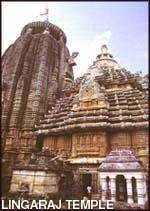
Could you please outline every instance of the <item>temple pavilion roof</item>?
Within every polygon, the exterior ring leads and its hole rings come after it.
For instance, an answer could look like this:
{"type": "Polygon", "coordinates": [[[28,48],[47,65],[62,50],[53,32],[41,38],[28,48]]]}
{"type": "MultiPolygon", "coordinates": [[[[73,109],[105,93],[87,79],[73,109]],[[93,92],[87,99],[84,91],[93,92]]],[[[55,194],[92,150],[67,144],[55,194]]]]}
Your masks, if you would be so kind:
{"type": "MultiPolygon", "coordinates": [[[[116,61],[110,65],[109,58],[108,59],[108,66],[107,63],[107,59],[105,59],[105,66],[98,59],[90,66],[86,72],[82,77],[78,78],[69,86],[64,88],[61,98],[58,99],[53,107],[50,108],[48,112],[40,122],[35,128],[36,133],[40,134],[41,133],[45,134],[70,132],[77,130],[110,129],[120,129],[148,128],[148,95],[147,88],[143,88],[141,76],[132,73],[123,68],[118,64],[116,66],[116,61]]],[[[107,53],[103,50],[100,56],[107,53]]]]}
{"type": "Polygon", "coordinates": [[[135,155],[133,151],[134,150],[128,149],[115,149],[117,150],[112,150],[106,157],[104,161],[102,163],[99,168],[99,170],[105,172],[110,171],[108,172],[112,171],[116,172],[121,171],[144,171],[144,168],[135,155]]]}

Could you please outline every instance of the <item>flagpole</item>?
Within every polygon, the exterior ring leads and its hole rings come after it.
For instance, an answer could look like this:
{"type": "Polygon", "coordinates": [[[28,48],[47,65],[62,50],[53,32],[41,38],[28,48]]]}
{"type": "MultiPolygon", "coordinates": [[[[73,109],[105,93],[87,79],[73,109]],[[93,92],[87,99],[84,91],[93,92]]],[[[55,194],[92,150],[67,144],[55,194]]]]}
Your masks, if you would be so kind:
{"type": "Polygon", "coordinates": [[[47,14],[46,19],[47,23],[49,20],[49,15],[47,14]]]}
{"type": "Polygon", "coordinates": [[[46,11],[46,22],[50,21],[49,20],[49,10],[47,6],[46,11]]]}
{"type": "Polygon", "coordinates": [[[47,12],[42,13],[35,17],[36,18],[43,16],[45,16],[44,19],[45,22],[48,22],[49,20],[49,9],[47,8],[44,10],[47,12]]]}

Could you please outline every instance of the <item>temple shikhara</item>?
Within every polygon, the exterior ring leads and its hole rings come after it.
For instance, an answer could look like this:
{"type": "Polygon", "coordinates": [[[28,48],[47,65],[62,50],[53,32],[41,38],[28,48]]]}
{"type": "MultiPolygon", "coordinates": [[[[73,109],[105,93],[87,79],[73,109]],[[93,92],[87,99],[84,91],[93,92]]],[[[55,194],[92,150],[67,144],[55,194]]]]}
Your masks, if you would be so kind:
{"type": "Polygon", "coordinates": [[[73,66],[76,65],[75,59],[78,55],[78,52],[70,52],[66,45],[67,38],[64,32],[57,26],[47,21],[36,21],[28,24],[23,28],[19,37],[6,51],[2,58],[2,174],[2,187],[3,195],[14,194],[19,194],[23,192],[27,192],[29,196],[34,197],[44,194],[50,194],[50,196],[67,199],[72,199],[83,198],[87,193],[87,186],[91,187],[91,198],[106,201],[106,199],[111,199],[116,203],[124,203],[131,207],[134,206],[144,207],[148,199],[147,193],[148,175],[148,77],[137,73],[132,73],[121,66],[110,52],[106,45],[100,46],[98,55],[95,55],[95,60],[80,78],[74,79],[73,66]]]}

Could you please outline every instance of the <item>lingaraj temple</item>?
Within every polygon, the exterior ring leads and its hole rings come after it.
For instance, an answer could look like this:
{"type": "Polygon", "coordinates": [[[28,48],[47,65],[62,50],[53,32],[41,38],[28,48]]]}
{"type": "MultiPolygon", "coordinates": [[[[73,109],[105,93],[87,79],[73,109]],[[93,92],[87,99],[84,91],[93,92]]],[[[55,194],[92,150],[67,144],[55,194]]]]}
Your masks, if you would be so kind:
{"type": "Polygon", "coordinates": [[[43,194],[55,195],[62,198],[81,198],[86,194],[87,186],[91,186],[92,190],[92,198],[102,200],[111,199],[115,202],[124,202],[131,205],[134,204],[143,207],[147,201],[148,187],[148,132],[148,76],[144,76],[139,73],[132,73],[119,65],[113,56],[109,51],[106,45],[100,46],[99,54],[95,56],[95,60],[82,76],[74,80],[73,68],[76,64],[75,59],[78,55],[78,51],[70,53],[66,45],[67,38],[64,32],[57,26],[47,21],[37,21],[25,25],[16,41],[7,49],[2,58],[2,187],[3,195],[20,193],[23,190],[27,191],[30,196],[37,196],[43,194]]]}

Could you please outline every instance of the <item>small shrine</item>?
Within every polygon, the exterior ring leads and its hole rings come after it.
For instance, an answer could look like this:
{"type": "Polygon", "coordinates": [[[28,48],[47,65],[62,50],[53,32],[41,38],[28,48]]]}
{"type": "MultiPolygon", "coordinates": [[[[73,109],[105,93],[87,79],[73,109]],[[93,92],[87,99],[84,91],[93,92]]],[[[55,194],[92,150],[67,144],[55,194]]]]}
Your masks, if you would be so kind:
{"type": "Polygon", "coordinates": [[[106,199],[110,199],[114,201],[115,202],[125,202],[131,205],[136,204],[139,206],[144,206],[146,202],[147,198],[146,181],[146,173],[144,167],[136,157],[132,149],[118,149],[116,150],[112,150],[108,155],[104,161],[102,163],[99,168],[99,176],[100,186],[102,190],[102,200],[106,202],[106,199]]]}

